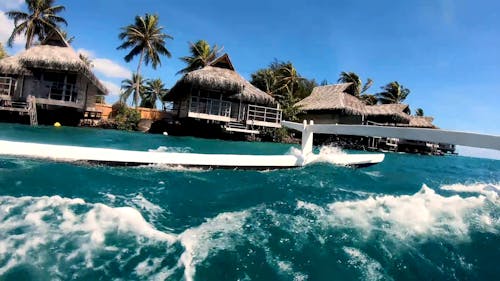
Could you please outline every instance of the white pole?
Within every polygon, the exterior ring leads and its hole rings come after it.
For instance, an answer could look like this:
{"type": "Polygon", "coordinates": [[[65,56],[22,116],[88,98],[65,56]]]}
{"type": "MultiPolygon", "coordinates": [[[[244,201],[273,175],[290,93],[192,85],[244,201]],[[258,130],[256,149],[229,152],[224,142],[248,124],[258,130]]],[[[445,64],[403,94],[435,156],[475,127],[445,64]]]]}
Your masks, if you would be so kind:
{"type": "MultiPolygon", "coordinates": [[[[313,131],[309,127],[306,120],[303,121],[302,138],[302,155],[304,159],[305,162],[307,162],[306,160],[310,154],[311,155],[313,152],[313,131]]],[[[314,125],[314,121],[312,120],[311,120],[309,125],[314,125]]]]}

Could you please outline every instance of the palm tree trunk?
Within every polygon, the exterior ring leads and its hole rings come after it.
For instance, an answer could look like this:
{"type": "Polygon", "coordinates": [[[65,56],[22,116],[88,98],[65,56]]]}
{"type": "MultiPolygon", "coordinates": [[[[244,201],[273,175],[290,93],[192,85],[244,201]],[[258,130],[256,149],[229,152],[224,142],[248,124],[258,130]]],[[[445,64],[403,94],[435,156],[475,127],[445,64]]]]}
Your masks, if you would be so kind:
{"type": "MultiPolygon", "coordinates": [[[[138,106],[138,99],[140,96],[140,85],[138,82],[140,81],[136,81],[136,88],[136,92],[134,98],[135,107],[137,110],[138,106]]],[[[143,61],[145,49],[142,49],[136,74],[138,79],[140,78],[140,74],[141,66],[143,61]]]]}

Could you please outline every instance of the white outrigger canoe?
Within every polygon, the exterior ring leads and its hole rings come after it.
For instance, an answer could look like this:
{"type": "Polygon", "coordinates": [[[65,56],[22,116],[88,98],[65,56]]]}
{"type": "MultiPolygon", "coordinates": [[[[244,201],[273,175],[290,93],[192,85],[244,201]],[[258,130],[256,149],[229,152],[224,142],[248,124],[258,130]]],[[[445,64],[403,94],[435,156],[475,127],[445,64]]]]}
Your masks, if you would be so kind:
{"type": "MultiPolygon", "coordinates": [[[[285,169],[301,167],[321,160],[321,156],[313,153],[313,133],[367,136],[376,136],[391,137],[461,145],[500,150],[500,137],[496,136],[471,133],[448,131],[433,129],[423,129],[354,125],[344,125],[322,124],[316,125],[312,122],[302,124],[283,121],[283,126],[302,132],[302,151],[296,155],[244,155],[222,154],[173,153],[149,151],[136,151],[102,148],[98,148],[5,141],[0,140],[0,155],[6,155],[82,163],[101,164],[120,166],[131,166],[152,165],[194,167],[198,168],[271,170],[276,169],[285,169]]],[[[339,154],[329,158],[328,162],[337,165],[355,167],[365,167],[380,163],[384,160],[385,154],[339,154]]]]}
{"type": "MultiPolygon", "coordinates": [[[[311,155],[305,159],[299,155],[250,155],[216,154],[176,153],[149,151],[135,151],[114,149],[42,144],[22,142],[0,141],[0,155],[8,155],[59,161],[119,166],[131,166],[156,165],[178,167],[189,167],[211,169],[240,169],[261,170],[284,169],[301,167],[317,160],[318,155],[311,155]]],[[[334,164],[345,166],[364,167],[379,163],[384,159],[384,154],[346,154],[333,160],[334,164]]]]}
{"type": "MultiPolygon", "coordinates": [[[[210,169],[268,170],[298,168],[321,160],[319,155],[313,153],[312,148],[313,133],[303,129],[302,140],[302,149],[300,153],[284,155],[247,155],[223,154],[177,153],[150,151],[136,151],[116,149],[87,147],[8,141],[0,140],[0,155],[42,159],[79,163],[84,163],[117,166],[138,166],[153,165],[210,169]]],[[[385,154],[340,154],[329,158],[328,162],[339,166],[360,167],[365,167],[380,163],[384,160],[385,154]]]]}

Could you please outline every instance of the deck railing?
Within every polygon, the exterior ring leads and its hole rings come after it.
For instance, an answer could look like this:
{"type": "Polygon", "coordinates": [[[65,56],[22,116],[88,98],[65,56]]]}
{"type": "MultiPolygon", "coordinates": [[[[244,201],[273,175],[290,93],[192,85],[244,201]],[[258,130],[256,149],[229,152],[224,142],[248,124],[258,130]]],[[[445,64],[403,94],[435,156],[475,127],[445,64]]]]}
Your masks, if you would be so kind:
{"type": "Polygon", "coordinates": [[[231,103],[226,101],[216,100],[218,99],[205,98],[196,96],[192,96],[189,111],[194,113],[198,113],[219,116],[230,117],[231,109],[231,103]]]}
{"type": "Polygon", "coordinates": [[[280,109],[261,106],[255,105],[248,105],[247,114],[247,120],[252,121],[280,124],[282,119],[282,112],[280,109]]]}
{"type": "Polygon", "coordinates": [[[0,95],[5,95],[12,96],[12,95],[14,92],[16,83],[16,79],[9,77],[0,77],[0,95]]]}

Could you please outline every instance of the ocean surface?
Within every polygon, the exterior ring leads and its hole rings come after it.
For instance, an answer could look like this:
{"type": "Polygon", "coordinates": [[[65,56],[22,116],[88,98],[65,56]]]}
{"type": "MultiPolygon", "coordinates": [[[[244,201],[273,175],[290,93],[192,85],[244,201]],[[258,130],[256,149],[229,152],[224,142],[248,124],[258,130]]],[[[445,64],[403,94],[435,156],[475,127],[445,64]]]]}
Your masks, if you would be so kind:
{"type": "MultiPolygon", "coordinates": [[[[333,280],[500,280],[500,161],[453,156],[439,157],[398,154],[387,154],[384,163],[365,169],[337,167],[326,162],[313,164],[300,169],[259,172],[255,171],[169,169],[165,167],[120,168],[84,165],[0,156],[0,280],[333,280]]],[[[294,147],[281,144],[232,142],[93,129],[40,127],[0,124],[0,139],[57,144],[142,150],[214,153],[278,154],[293,153],[294,147]]],[[[323,147],[320,152],[329,158],[344,152],[332,147],[323,147]]]]}

